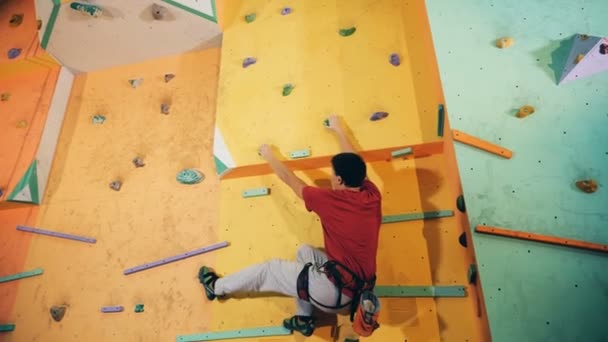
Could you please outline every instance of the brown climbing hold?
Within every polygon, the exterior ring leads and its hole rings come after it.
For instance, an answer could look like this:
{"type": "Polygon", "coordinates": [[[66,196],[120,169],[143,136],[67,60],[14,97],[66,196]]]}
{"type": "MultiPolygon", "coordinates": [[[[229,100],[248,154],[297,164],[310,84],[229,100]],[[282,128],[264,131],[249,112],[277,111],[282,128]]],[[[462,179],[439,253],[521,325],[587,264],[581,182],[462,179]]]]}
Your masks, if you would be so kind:
{"type": "Polygon", "coordinates": [[[23,14],[13,14],[9,22],[9,26],[12,27],[16,27],[22,24],[23,20],[23,14]]]}
{"type": "Polygon", "coordinates": [[[583,54],[578,54],[574,61],[574,64],[578,64],[579,62],[583,60],[584,56],[583,54]]]}
{"type": "Polygon", "coordinates": [[[581,36],[580,34],[580,39],[584,41],[589,39],[589,36],[586,34],[582,34],[581,36]]]}
{"type": "Polygon", "coordinates": [[[176,77],[175,76],[174,74],[165,74],[164,79],[166,83],[167,83],[172,80],[172,79],[176,77]]]}
{"type": "Polygon", "coordinates": [[[591,179],[587,179],[589,180],[582,180],[578,181],[575,183],[578,188],[582,191],[586,193],[593,193],[597,191],[598,186],[595,180],[591,179]]]}
{"type": "Polygon", "coordinates": [[[525,105],[520,108],[517,114],[517,117],[520,118],[524,118],[534,113],[535,112],[535,108],[534,107],[529,105],[525,105]]]}
{"type": "Polygon", "coordinates": [[[37,20],[37,30],[40,30],[42,26],[42,20],[37,20]]]}
{"type": "Polygon", "coordinates": [[[169,112],[170,109],[170,105],[168,104],[163,103],[162,105],[161,103],[161,113],[167,115],[171,112],[169,112]]]}
{"type": "Polygon", "coordinates": [[[153,4],[151,8],[153,18],[157,20],[161,20],[166,18],[168,11],[166,7],[157,4],[153,4]]]}
{"type": "Polygon", "coordinates": [[[27,121],[23,120],[19,121],[18,121],[16,125],[16,128],[24,128],[28,126],[28,125],[27,121]]]}
{"type": "Polygon", "coordinates": [[[0,101],[5,102],[9,100],[10,98],[10,93],[2,93],[0,96],[0,101]]]}
{"type": "Polygon", "coordinates": [[[114,190],[117,191],[119,191],[121,189],[122,183],[119,181],[114,181],[110,183],[109,187],[114,190]]]}
{"type": "Polygon", "coordinates": [[[134,158],[133,161],[132,161],[136,168],[139,168],[145,166],[145,164],[142,158],[138,156],[139,157],[134,158]]]}
{"type": "Polygon", "coordinates": [[[58,305],[60,306],[55,306],[51,307],[50,312],[51,317],[57,322],[60,322],[64,316],[67,308],[65,305],[58,305]]]}
{"type": "Polygon", "coordinates": [[[514,39],[510,37],[503,37],[496,40],[496,46],[501,49],[508,48],[514,44],[514,39]]]}

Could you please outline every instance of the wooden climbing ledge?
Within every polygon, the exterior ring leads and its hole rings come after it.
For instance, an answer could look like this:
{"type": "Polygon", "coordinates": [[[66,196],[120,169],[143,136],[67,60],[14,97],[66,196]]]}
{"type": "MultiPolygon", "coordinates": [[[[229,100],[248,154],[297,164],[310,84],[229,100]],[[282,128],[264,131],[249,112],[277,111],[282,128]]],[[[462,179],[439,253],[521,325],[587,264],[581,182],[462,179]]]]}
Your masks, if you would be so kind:
{"type": "Polygon", "coordinates": [[[507,237],[533,241],[564,246],[604,252],[608,253],[608,245],[599,244],[595,243],[578,240],[564,238],[544,235],[508,229],[490,226],[477,226],[475,229],[476,232],[507,237]]]}
{"type": "Polygon", "coordinates": [[[509,150],[498,145],[493,144],[489,142],[470,135],[458,130],[452,130],[453,138],[454,140],[477,148],[494,154],[507,159],[512,159],[513,152],[509,150]]]}

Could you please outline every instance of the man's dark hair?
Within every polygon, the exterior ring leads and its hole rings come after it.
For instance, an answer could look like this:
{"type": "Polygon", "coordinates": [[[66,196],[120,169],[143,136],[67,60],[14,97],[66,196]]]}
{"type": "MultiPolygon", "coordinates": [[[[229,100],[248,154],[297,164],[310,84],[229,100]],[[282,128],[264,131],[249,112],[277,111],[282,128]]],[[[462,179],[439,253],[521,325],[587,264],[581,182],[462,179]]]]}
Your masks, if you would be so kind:
{"type": "Polygon", "coordinates": [[[331,161],[335,175],[341,177],[345,186],[350,187],[360,187],[366,177],[366,165],[363,159],[358,154],[352,153],[341,153],[334,156],[331,161]]]}

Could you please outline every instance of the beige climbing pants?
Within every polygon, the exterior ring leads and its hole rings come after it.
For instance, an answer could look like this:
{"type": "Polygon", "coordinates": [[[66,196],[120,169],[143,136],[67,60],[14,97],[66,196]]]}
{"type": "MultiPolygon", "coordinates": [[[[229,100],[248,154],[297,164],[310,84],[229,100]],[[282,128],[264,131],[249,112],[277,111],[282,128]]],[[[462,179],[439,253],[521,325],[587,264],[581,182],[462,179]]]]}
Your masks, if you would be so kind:
{"type": "MultiPolygon", "coordinates": [[[[215,294],[219,296],[240,293],[262,292],[275,293],[297,298],[297,310],[296,315],[308,316],[312,315],[314,303],[300,300],[297,293],[297,278],[307,262],[312,262],[316,267],[309,267],[309,292],[311,297],[322,304],[328,306],[336,306],[338,298],[338,290],[323,272],[319,271],[319,267],[327,261],[327,257],[325,253],[308,245],[303,245],[298,249],[296,262],[275,259],[259,264],[251,266],[233,274],[218,279],[215,284],[215,294]]],[[[345,313],[349,312],[350,304],[342,310],[333,310],[317,306],[320,310],[330,313],[345,313]]],[[[345,304],[351,301],[350,297],[342,295],[341,303],[345,304]]]]}

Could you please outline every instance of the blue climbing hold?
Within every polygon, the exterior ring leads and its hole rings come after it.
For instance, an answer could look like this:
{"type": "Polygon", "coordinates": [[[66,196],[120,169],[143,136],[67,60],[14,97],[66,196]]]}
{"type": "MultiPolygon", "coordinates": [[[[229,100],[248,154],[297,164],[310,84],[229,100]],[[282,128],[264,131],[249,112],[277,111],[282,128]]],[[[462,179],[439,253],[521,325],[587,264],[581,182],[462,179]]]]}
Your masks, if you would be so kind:
{"type": "Polygon", "coordinates": [[[376,121],[381,120],[387,117],[388,117],[389,113],[385,112],[375,112],[370,118],[371,121],[376,121]]]}
{"type": "Polygon", "coordinates": [[[247,67],[256,63],[257,61],[257,59],[253,57],[248,57],[244,59],[242,64],[243,68],[247,68],[247,67]]]}
{"type": "Polygon", "coordinates": [[[402,63],[401,62],[399,55],[396,53],[392,53],[390,57],[390,63],[394,66],[398,66],[402,63]]]}
{"type": "Polygon", "coordinates": [[[22,49],[14,48],[13,48],[8,51],[8,58],[10,59],[14,59],[21,55],[22,49]]]}
{"type": "Polygon", "coordinates": [[[287,15],[291,13],[292,13],[292,9],[289,7],[285,7],[281,10],[281,14],[283,15],[287,15]]]}

